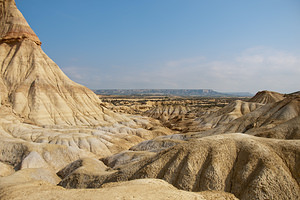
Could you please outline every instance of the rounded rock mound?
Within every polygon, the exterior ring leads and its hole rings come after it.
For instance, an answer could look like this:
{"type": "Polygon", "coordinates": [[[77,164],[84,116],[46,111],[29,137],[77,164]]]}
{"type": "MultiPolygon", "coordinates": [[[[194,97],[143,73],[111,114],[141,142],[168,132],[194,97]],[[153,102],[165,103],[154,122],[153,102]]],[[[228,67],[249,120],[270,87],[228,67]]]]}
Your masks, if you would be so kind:
{"type": "MultiPolygon", "coordinates": [[[[103,183],[145,178],[155,178],[162,179],[170,183],[179,189],[197,192],[209,190],[214,190],[228,192],[233,194],[240,199],[300,199],[300,190],[299,186],[300,180],[299,170],[300,160],[299,156],[300,152],[300,140],[295,140],[291,141],[262,138],[237,133],[233,134],[220,135],[191,140],[187,143],[180,144],[159,153],[155,156],[121,167],[119,171],[105,177],[94,177],[93,183],[85,183],[86,185],[98,187],[103,183]]],[[[79,180],[68,180],[74,182],[79,180]]]]}
{"type": "Polygon", "coordinates": [[[266,91],[261,91],[257,93],[254,97],[253,97],[248,101],[251,102],[261,103],[263,104],[272,103],[283,100],[285,98],[284,95],[276,92],[270,91],[268,91],[264,90],[266,91]]]}
{"type": "Polygon", "coordinates": [[[204,132],[199,132],[193,136],[199,137],[228,133],[235,133],[240,132],[258,136],[263,137],[270,137],[280,139],[298,139],[300,136],[299,130],[300,126],[298,122],[300,117],[300,98],[295,97],[291,98],[286,98],[280,101],[272,103],[266,104],[255,110],[226,124],[204,132]]]}

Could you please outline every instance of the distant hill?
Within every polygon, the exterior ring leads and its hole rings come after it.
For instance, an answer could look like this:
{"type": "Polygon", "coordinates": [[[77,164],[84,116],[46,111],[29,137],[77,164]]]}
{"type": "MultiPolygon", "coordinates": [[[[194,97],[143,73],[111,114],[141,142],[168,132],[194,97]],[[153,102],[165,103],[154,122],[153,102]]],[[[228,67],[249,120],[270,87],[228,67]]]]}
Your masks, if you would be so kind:
{"type": "Polygon", "coordinates": [[[155,95],[162,96],[191,96],[210,97],[230,97],[232,96],[236,97],[253,96],[252,94],[244,92],[240,93],[223,93],[219,92],[209,89],[97,89],[99,90],[94,90],[95,93],[101,95],[134,95],[151,96],[155,95]]]}
{"type": "Polygon", "coordinates": [[[253,102],[260,103],[264,104],[277,102],[283,100],[285,98],[283,94],[277,92],[269,91],[263,90],[265,91],[260,91],[253,97],[249,100],[249,102],[253,102]]]}
{"type": "Polygon", "coordinates": [[[225,93],[228,94],[229,96],[244,97],[250,97],[255,96],[251,93],[247,92],[231,92],[229,93],[225,93]]]}

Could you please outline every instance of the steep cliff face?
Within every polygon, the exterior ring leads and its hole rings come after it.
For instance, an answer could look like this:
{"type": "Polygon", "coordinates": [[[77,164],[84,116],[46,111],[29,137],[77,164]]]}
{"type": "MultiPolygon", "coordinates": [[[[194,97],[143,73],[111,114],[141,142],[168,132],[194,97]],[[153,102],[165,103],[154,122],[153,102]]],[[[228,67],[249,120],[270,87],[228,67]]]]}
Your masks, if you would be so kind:
{"type": "Polygon", "coordinates": [[[14,0],[2,0],[0,3],[1,28],[0,37],[0,76],[1,104],[7,103],[11,105],[14,113],[34,124],[41,125],[105,125],[113,123],[119,120],[124,120],[124,118],[111,112],[100,106],[100,101],[94,93],[89,89],[70,80],[60,69],[43,51],[40,45],[41,43],[26,21],[23,16],[17,8],[14,0]]]}

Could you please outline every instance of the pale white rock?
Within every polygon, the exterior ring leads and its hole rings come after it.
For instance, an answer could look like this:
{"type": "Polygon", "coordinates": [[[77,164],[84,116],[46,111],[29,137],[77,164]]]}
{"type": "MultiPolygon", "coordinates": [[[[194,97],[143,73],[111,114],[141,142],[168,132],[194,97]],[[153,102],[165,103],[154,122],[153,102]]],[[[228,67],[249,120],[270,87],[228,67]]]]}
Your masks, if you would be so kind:
{"type": "Polygon", "coordinates": [[[41,156],[40,154],[34,151],[33,151],[29,153],[23,160],[21,164],[21,169],[30,168],[49,168],[49,166],[41,156]]]}

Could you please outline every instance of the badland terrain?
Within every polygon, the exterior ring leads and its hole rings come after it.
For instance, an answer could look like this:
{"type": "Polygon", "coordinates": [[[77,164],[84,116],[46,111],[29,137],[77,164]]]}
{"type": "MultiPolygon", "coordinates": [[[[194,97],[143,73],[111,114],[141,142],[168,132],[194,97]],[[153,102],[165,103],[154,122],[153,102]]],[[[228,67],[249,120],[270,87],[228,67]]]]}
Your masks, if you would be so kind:
{"type": "Polygon", "coordinates": [[[300,199],[300,93],[285,94],[269,91],[261,91],[251,98],[229,97],[212,98],[201,97],[155,96],[113,96],[97,95],[89,89],[70,80],[50,58],[43,52],[40,40],[30,27],[13,0],[0,0],[0,175],[0,199],[151,199],[300,199]]]}

